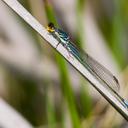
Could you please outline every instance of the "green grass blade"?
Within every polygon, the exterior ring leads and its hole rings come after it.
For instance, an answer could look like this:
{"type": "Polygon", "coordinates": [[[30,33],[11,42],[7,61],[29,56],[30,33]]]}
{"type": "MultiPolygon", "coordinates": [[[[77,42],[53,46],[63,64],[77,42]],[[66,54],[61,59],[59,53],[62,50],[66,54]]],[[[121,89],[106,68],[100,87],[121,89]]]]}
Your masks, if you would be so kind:
{"type": "MultiPolygon", "coordinates": [[[[62,89],[63,94],[66,99],[67,100],[70,113],[72,121],[72,124],[74,128],[80,128],[80,124],[79,117],[77,113],[75,102],[73,92],[71,86],[72,86],[69,79],[68,72],[66,66],[65,60],[63,59],[62,58],[59,54],[55,54],[56,59],[58,67],[60,72],[62,89]]],[[[49,2],[45,0],[44,3],[46,11],[48,21],[52,22],[57,26],[58,26],[55,16],[54,9],[53,11],[52,7],[49,2]]]]}

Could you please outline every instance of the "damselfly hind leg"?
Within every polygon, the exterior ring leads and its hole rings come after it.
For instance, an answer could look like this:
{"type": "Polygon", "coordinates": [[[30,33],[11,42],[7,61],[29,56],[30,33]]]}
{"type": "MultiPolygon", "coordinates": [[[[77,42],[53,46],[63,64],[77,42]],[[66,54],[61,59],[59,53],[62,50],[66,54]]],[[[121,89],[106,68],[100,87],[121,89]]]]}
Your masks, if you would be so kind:
{"type": "Polygon", "coordinates": [[[57,48],[60,43],[59,41],[55,48],[57,49],[57,48]]]}
{"type": "Polygon", "coordinates": [[[74,61],[74,58],[70,52],[69,50],[68,53],[67,59],[68,57],[68,59],[72,58],[74,61]]]}
{"type": "Polygon", "coordinates": [[[67,59],[68,57],[68,59],[72,58],[74,61],[74,59],[71,53],[71,50],[68,46],[68,44],[64,44],[64,47],[67,49],[68,53],[67,59]]]}

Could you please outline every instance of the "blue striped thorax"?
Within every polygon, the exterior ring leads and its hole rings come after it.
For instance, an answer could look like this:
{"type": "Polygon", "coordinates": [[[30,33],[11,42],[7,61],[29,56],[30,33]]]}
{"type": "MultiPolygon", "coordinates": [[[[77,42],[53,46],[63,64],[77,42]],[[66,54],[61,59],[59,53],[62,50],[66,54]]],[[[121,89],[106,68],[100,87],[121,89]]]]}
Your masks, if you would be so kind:
{"type": "Polygon", "coordinates": [[[49,23],[47,27],[48,32],[49,32],[63,45],[67,45],[69,41],[70,38],[69,38],[68,34],[61,30],[55,27],[53,23],[49,23]]]}
{"type": "Polygon", "coordinates": [[[65,41],[69,41],[69,37],[68,34],[63,31],[59,29],[55,29],[55,30],[58,34],[58,35],[61,39],[65,41]]]}

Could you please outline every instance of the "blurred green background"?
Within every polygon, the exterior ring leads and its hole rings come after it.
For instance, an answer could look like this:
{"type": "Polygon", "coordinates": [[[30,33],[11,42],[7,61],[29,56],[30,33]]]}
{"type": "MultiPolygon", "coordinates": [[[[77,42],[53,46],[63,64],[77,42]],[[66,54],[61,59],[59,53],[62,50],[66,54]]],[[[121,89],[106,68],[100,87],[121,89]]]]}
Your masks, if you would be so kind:
{"type": "MultiPolygon", "coordinates": [[[[21,113],[30,124],[37,128],[118,128],[128,126],[124,118],[117,113],[99,93],[70,65],[46,42],[29,26],[18,16],[2,2],[0,2],[0,52],[0,96],[12,106],[17,111],[21,113]]],[[[128,98],[128,22],[128,0],[69,0],[18,0],[45,28],[49,22],[53,22],[57,26],[64,30],[70,35],[71,39],[78,47],[83,49],[98,61],[108,68],[112,73],[116,75],[119,80],[121,88],[120,93],[123,97],[128,98]]]]}

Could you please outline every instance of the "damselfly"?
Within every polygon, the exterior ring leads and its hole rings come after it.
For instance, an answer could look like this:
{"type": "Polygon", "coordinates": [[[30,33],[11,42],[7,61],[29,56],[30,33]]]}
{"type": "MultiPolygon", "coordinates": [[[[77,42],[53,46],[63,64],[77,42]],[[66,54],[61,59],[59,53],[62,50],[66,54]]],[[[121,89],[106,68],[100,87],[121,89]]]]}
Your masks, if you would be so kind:
{"type": "Polygon", "coordinates": [[[60,29],[56,27],[55,27],[53,23],[49,23],[47,27],[48,32],[51,33],[52,36],[57,39],[59,43],[58,43],[56,47],[61,43],[67,50],[69,53],[70,54],[76,58],[96,79],[101,83],[102,83],[103,86],[111,91],[111,93],[117,97],[120,102],[124,107],[128,108],[128,102],[121,97],[118,93],[120,86],[118,81],[116,77],[107,69],[98,62],[95,60],[85,52],[81,51],[83,50],[78,50],[78,48],[76,48],[76,47],[71,41],[67,33],[66,33],[60,29]]]}

